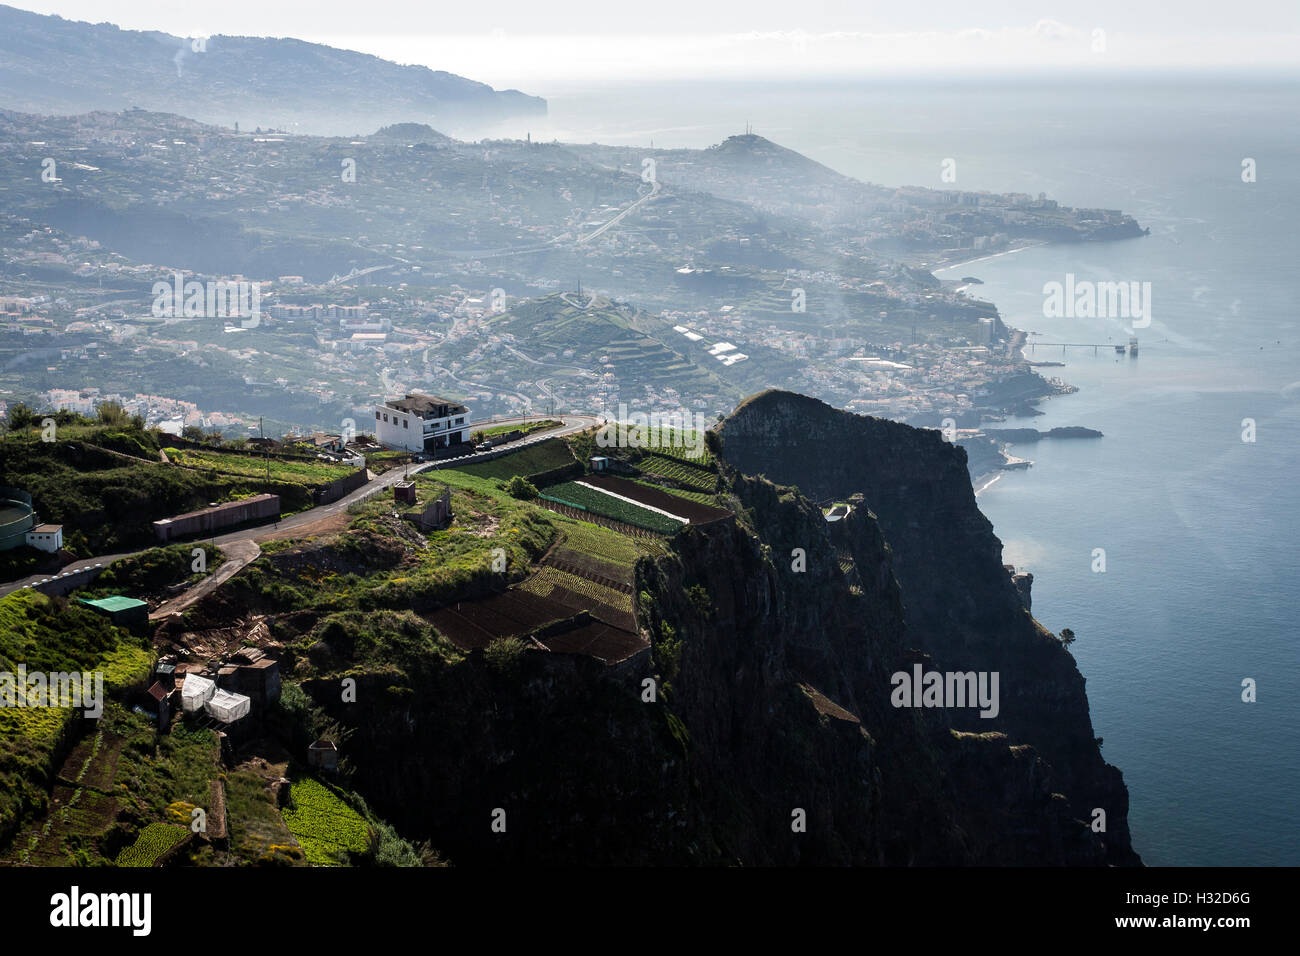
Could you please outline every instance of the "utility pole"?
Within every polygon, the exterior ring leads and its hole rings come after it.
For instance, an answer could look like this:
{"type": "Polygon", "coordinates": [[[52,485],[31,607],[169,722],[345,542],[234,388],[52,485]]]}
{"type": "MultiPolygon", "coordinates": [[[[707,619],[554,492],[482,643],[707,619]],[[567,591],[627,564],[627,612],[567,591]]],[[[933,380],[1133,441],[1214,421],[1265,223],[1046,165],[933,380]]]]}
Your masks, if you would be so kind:
{"type": "MultiPolygon", "coordinates": [[[[271,475],[269,461],[269,450],[264,445],[263,449],[267,472],[267,481],[269,486],[271,479],[271,475]]],[[[264,440],[263,421],[262,416],[259,416],[259,437],[264,440]]]]}

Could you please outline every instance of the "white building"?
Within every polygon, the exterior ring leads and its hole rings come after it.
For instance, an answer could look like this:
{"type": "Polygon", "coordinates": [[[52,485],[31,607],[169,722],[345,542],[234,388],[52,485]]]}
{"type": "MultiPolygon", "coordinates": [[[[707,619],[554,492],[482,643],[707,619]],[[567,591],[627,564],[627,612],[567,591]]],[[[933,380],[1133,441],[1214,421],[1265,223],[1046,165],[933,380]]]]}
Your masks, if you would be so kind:
{"type": "Polygon", "coordinates": [[[52,524],[40,524],[26,532],[25,539],[27,545],[40,550],[52,553],[58,552],[63,546],[63,532],[62,525],[52,524]]]}
{"type": "Polygon", "coordinates": [[[392,325],[391,318],[378,316],[371,318],[345,318],[340,320],[340,329],[346,333],[386,333],[391,331],[392,325]]]}
{"type": "Polygon", "coordinates": [[[375,427],[377,440],[385,446],[419,452],[426,452],[470,442],[469,412],[466,406],[447,399],[420,393],[410,393],[400,399],[389,399],[375,407],[375,427]]]}
{"type": "Polygon", "coordinates": [[[348,341],[348,348],[352,351],[362,351],[368,348],[383,347],[387,341],[387,335],[383,333],[354,333],[348,341]]]}

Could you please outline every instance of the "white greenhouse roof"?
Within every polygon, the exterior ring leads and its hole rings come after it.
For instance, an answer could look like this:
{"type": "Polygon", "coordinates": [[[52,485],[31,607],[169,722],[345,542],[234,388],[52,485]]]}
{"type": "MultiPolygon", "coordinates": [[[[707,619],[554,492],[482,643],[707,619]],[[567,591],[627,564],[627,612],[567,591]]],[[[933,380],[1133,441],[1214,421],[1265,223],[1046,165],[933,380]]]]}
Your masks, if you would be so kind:
{"type": "Polygon", "coordinates": [[[183,710],[190,713],[200,710],[213,696],[217,689],[214,681],[202,677],[196,674],[189,673],[184,680],[181,691],[183,710]]]}

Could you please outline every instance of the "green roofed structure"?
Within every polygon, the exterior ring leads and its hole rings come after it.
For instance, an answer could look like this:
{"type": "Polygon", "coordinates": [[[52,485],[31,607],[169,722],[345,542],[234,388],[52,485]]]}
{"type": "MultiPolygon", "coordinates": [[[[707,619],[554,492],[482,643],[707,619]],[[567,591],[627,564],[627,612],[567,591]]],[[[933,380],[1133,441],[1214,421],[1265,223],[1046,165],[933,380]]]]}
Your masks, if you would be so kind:
{"type": "Polygon", "coordinates": [[[116,625],[124,627],[134,632],[143,632],[148,626],[148,606],[144,601],[119,595],[98,599],[80,599],[81,602],[107,617],[116,625]]]}

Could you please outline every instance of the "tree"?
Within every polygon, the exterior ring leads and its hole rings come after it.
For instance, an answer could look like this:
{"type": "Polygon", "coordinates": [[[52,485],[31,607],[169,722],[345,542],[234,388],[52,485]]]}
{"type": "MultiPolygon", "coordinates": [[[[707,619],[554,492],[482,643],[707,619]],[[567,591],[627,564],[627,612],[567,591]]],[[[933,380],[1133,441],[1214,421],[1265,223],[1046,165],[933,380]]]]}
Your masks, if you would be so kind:
{"type": "Polygon", "coordinates": [[[1064,628],[1060,633],[1060,642],[1067,647],[1075,641],[1075,634],[1070,628],[1064,628]]]}
{"type": "Polygon", "coordinates": [[[539,493],[536,487],[523,476],[516,475],[511,478],[506,487],[508,494],[517,499],[530,500],[537,498],[539,493]]]}
{"type": "Polygon", "coordinates": [[[205,434],[199,426],[191,425],[186,425],[182,430],[181,437],[189,441],[196,442],[201,442],[205,439],[205,434]]]}
{"type": "Polygon", "coordinates": [[[97,409],[98,420],[102,424],[112,426],[124,426],[128,424],[130,419],[126,411],[119,402],[110,400],[100,403],[97,409]]]}
{"type": "Polygon", "coordinates": [[[18,403],[9,409],[8,417],[11,429],[18,431],[28,429],[36,423],[36,416],[30,407],[23,403],[18,403]]]}
{"type": "Polygon", "coordinates": [[[471,432],[470,439],[471,443],[475,445],[481,443],[484,439],[484,432],[481,430],[471,432]]]}

